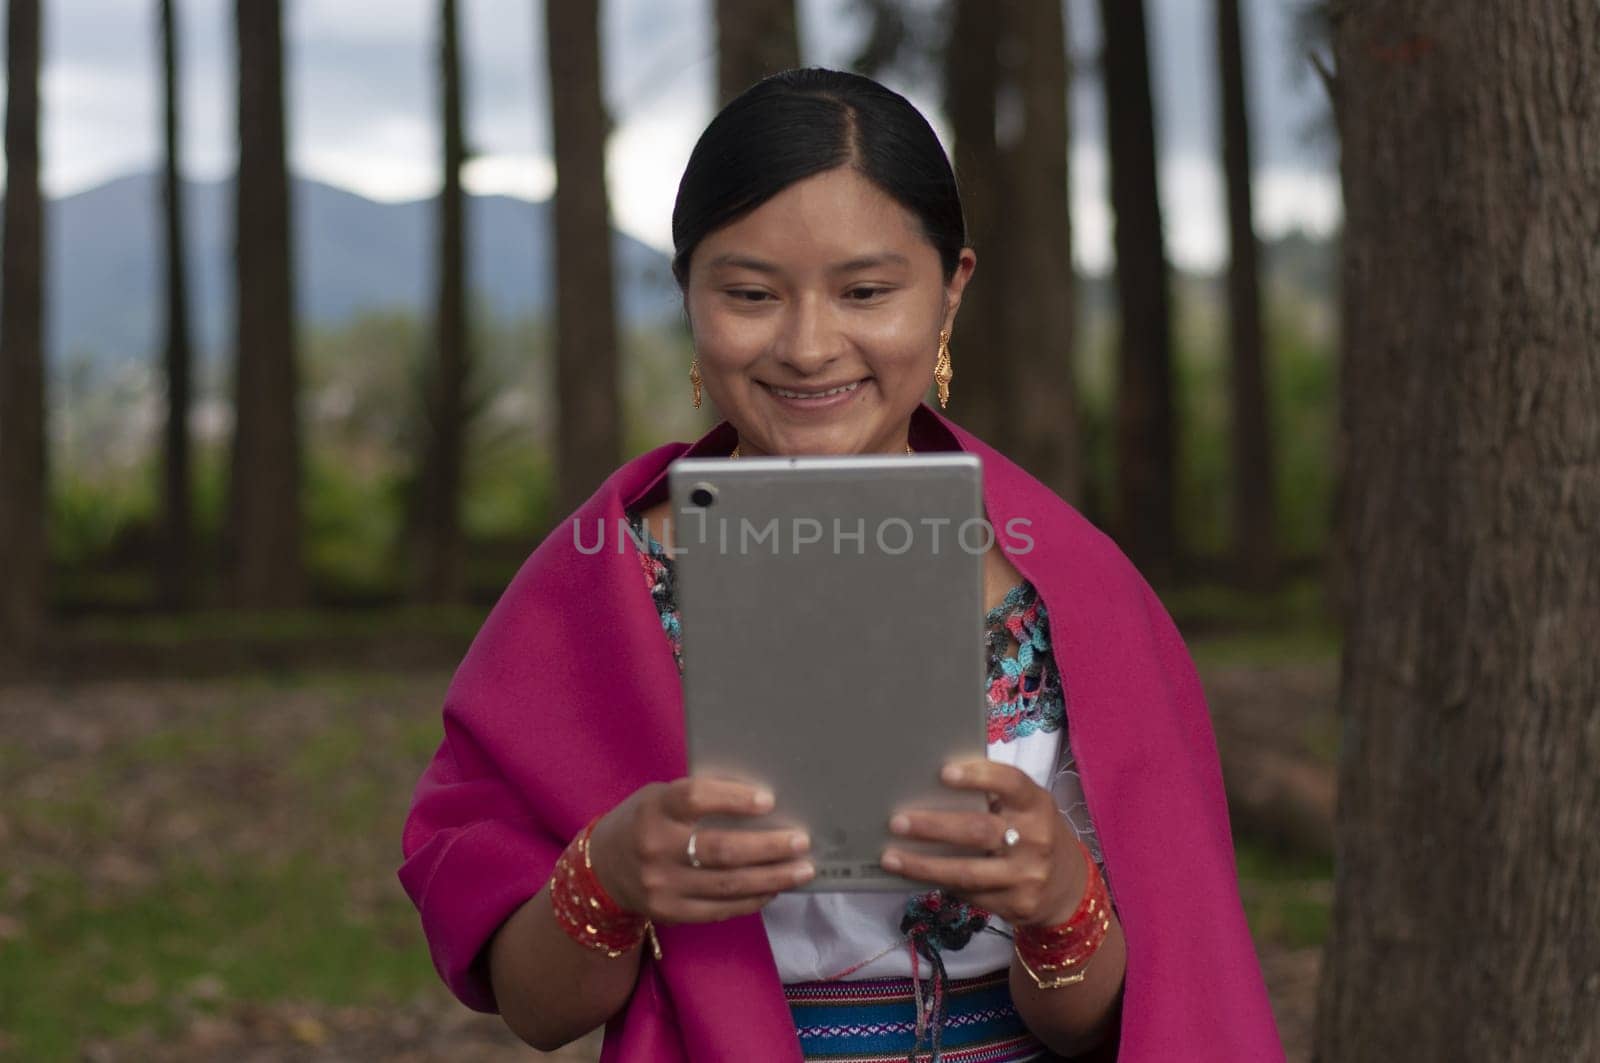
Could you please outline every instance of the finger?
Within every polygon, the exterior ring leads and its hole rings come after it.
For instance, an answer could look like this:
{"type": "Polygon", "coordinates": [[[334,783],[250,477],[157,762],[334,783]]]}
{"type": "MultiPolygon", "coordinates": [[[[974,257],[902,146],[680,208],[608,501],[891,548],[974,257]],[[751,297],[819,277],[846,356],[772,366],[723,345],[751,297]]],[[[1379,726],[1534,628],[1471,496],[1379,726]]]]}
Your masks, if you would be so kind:
{"type": "Polygon", "coordinates": [[[807,861],[796,861],[785,864],[727,869],[704,869],[688,871],[676,880],[677,891],[682,897],[701,900],[734,901],[783,892],[810,881],[815,875],[814,867],[807,861]]]}
{"type": "Polygon", "coordinates": [[[880,860],[884,869],[904,877],[966,894],[974,894],[981,891],[1002,890],[1021,884],[1023,878],[1014,862],[993,857],[943,857],[917,853],[895,846],[889,846],[880,860]]]}
{"type": "Polygon", "coordinates": [[[739,781],[707,777],[685,777],[668,784],[662,806],[666,815],[682,823],[691,823],[705,816],[719,814],[752,816],[771,812],[774,801],[770,791],[739,781]]]}
{"type": "Polygon", "coordinates": [[[754,913],[763,908],[775,898],[775,894],[743,898],[730,902],[705,900],[690,898],[679,898],[670,903],[664,911],[655,917],[656,922],[664,924],[686,924],[716,922],[754,913]]]}
{"type": "Polygon", "coordinates": [[[1006,823],[1000,817],[990,813],[923,810],[904,810],[895,814],[890,821],[891,832],[900,837],[947,843],[984,852],[992,852],[1003,848],[1006,823]]]}
{"type": "Polygon", "coordinates": [[[698,830],[695,836],[695,856],[702,868],[736,868],[751,865],[763,865],[789,861],[810,850],[809,836],[800,830],[757,831],[753,830],[698,830]]]}
{"type": "Polygon", "coordinates": [[[985,759],[970,759],[947,764],[941,773],[942,782],[954,789],[980,791],[996,794],[1003,805],[1015,809],[1030,808],[1044,792],[1026,773],[1014,766],[985,759]]]}

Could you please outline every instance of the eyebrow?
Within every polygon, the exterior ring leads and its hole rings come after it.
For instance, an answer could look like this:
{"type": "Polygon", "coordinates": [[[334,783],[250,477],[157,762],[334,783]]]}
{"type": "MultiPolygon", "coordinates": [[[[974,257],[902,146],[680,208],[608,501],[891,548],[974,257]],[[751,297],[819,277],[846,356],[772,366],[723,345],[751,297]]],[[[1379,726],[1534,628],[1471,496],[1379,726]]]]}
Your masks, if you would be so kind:
{"type": "MultiPolygon", "coordinates": [[[[910,266],[909,258],[897,252],[883,251],[857,257],[831,265],[828,272],[841,273],[887,265],[910,266]]],[[[761,273],[774,274],[783,272],[779,266],[768,261],[736,253],[725,253],[710,260],[709,267],[713,269],[724,267],[742,268],[761,273]]]]}

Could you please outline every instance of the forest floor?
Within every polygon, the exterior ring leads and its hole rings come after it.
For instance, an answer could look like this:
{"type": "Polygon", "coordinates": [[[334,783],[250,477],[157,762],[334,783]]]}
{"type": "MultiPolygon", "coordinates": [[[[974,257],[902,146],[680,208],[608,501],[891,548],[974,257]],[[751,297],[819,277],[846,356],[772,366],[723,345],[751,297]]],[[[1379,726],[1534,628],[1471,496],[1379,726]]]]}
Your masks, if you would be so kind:
{"type": "MultiPolygon", "coordinates": [[[[401,826],[416,779],[439,740],[439,708],[450,670],[398,657],[350,671],[268,668],[237,676],[14,680],[0,689],[0,1060],[467,1061],[537,1058],[494,1017],[469,1012],[445,992],[431,968],[412,907],[396,880],[401,826]]],[[[1307,1060],[1320,947],[1327,928],[1332,869],[1322,839],[1331,810],[1335,666],[1324,650],[1311,658],[1244,662],[1234,646],[1197,646],[1235,805],[1241,889],[1290,1059],[1307,1060]]],[[[593,1060],[598,1043],[592,1038],[550,1059],[593,1060]]]]}

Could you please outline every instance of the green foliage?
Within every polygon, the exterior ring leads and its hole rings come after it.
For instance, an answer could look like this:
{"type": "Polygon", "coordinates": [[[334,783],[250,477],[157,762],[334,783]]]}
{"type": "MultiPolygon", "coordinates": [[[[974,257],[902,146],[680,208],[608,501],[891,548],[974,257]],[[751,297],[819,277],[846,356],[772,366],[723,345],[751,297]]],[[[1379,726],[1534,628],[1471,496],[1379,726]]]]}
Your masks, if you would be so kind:
{"type": "MultiPolygon", "coordinates": [[[[1268,285],[1265,322],[1270,426],[1274,448],[1278,533],[1282,554],[1295,557],[1318,557],[1326,550],[1332,501],[1336,402],[1336,360],[1326,308],[1294,288],[1268,285]]],[[[1231,532],[1232,467],[1228,362],[1224,356],[1226,325],[1216,281],[1183,277],[1174,286],[1174,383],[1178,430],[1178,525],[1185,550],[1192,555],[1219,556],[1228,550],[1231,532]]],[[[1084,464],[1085,513],[1103,527],[1110,527],[1115,504],[1116,449],[1115,420],[1117,333],[1114,305],[1087,299],[1078,366],[1079,412],[1084,464]]]]}
{"type": "Polygon", "coordinates": [[[1191,644],[1194,659],[1201,669],[1243,666],[1264,668],[1337,662],[1341,646],[1338,635],[1330,630],[1288,628],[1280,631],[1253,631],[1195,640],[1191,644]]]}
{"type": "Polygon", "coordinates": [[[1271,384],[1275,433],[1278,530],[1283,553],[1304,556],[1321,554],[1327,549],[1335,487],[1334,460],[1337,425],[1337,363],[1330,334],[1316,329],[1316,310],[1310,306],[1297,306],[1287,298],[1276,305],[1268,323],[1269,343],[1273,356],[1271,384]]]}
{"type": "Polygon", "coordinates": [[[1224,350],[1225,321],[1215,293],[1202,295],[1200,289],[1211,282],[1193,279],[1176,286],[1174,394],[1178,434],[1178,528],[1187,552],[1215,557],[1227,552],[1231,531],[1232,465],[1229,380],[1231,367],[1224,350]]]}
{"type": "Polygon", "coordinates": [[[465,502],[462,522],[470,540],[501,542],[534,535],[534,531],[552,524],[554,490],[553,469],[547,452],[528,446],[507,449],[490,460],[480,460],[473,470],[471,490],[465,502]]]}
{"type": "Polygon", "coordinates": [[[65,568],[81,567],[113,553],[131,529],[149,530],[157,522],[156,479],[159,469],[147,463],[130,472],[97,474],[68,467],[53,478],[49,522],[52,562],[65,568]]]}
{"type": "Polygon", "coordinates": [[[1288,948],[1320,947],[1326,940],[1331,920],[1332,880],[1333,870],[1331,858],[1315,859],[1286,855],[1246,837],[1235,838],[1235,852],[1243,904],[1253,937],[1258,941],[1272,941],[1288,948]]]}
{"type": "MultiPolygon", "coordinates": [[[[305,557],[318,601],[343,603],[395,602],[405,594],[406,547],[428,426],[425,399],[432,344],[428,323],[406,312],[365,314],[342,327],[309,332],[303,347],[305,557]]],[[[462,520],[468,547],[469,585],[487,595],[500,588],[554,520],[555,475],[551,446],[555,420],[549,329],[544,321],[501,322],[479,312],[474,323],[467,403],[469,423],[462,520]]],[[[135,403],[148,379],[98,376],[82,367],[71,374],[56,421],[72,425],[53,470],[51,532],[58,596],[65,605],[139,605],[154,598],[154,553],[159,527],[159,454],[153,429],[140,443],[115,421],[118,403],[135,403]]],[[[1267,328],[1280,542],[1285,555],[1307,559],[1325,552],[1331,506],[1336,375],[1328,304],[1296,281],[1267,285],[1267,328]]],[[[1225,554],[1230,534],[1231,466],[1225,332],[1217,280],[1181,277],[1174,282],[1180,533],[1189,555],[1225,554]]],[[[685,326],[678,324],[623,336],[624,459],[671,439],[693,439],[710,426],[716,410],[691,406],[686,371],[693,352],[685,326]]],[[[1081,508],[1102,527],[1111,527],[1115,477],[1116,320],[1102,280],[1083,283],[1081,340],[1077,367],[1085,482],[1081,508]]],[[[226,433],[215,426],[195,444],[194,502],[203,577],[213,583],[217,539],[224,522],[228,474],[226,433]]],[[[212,373],[211,398],[222,387],[212,373]]]]}
{"type": "Polygon", "coordinates": [[[20,1060],[82,1059],[83,1040],[149,1031],[170,1038],[200,1014],[232,1014],[241,1004],[280,1001],[401,1006],[400,1002],[440,990],[411,904],[393,878],[398,831],[414,779],[441,739],[436,700],[446,677],[343,673],[248,678],[215,687],[204,701],[178,699],[168,718],[97,750],[59,757],[11,750],[2,766],[25,785],[0,792],[0,816],[14,833],[13,856],[0,867],[0,1019],[0,1027],[20,1060]],[[183,845],[164,841],[159,825],[187,818],[195,837],[183,845]],[[105,875],[104,868],[143,868],[138,876],[105,875]]]}
{"type": "Polygon", "coordinates": [[[1336,662],[1342,642],[1337,624],[1328,612],[1321,579],[1303,579],[1287,583],[1270,592],[1246,591],[1216,583],[1200,583],[1164,588],[1161,598],[1188,641],[1196,661],[1204,668],[1242,666],[1265,667],[1336,662]]]}
{"type": "MultiPolygon", "coordinates": [[[[399,999],[432,986],[434,979],[413,911],[403,897],[388,896],[369,910],[351,910],[348,874],[303,853],[281,861],[239,862],[222,873],[174,859],[153,885],[109,900],[95,897],[81,878],[64,871],[33,882],[19,915],[28,933],[0,945],[0,1027],[16,1038],[21,1059],[76,1060],[81,1037],[121,1035],[147,1025],[166,1035],[176,1034],[185,1013],[216,1011],[236,1000],[311,999],[339,1005],[379,997],[399,999]]],[[[9,875],[0,870],[0,893],[6,889],[9,875]]]]}
{"type": "Polygon", "coordinates": [[[327,452],[314,451],[307,470],[306,498],[306,563],[311,579],[324,598],[359,601],[383,598],[398,592],[396,568],[401,542],[400,512],[395,502],[395,473],[384,469],[361,473],[327,452]]]}
{"type": "Polygon", "coordinates": [[[210,646],[233,646],[242,643],[292,655],[295,646],[336,641],[371,643],[410,639],[429,640],[465,647],[484,621],[485,608],[463,604],[459,606],[395,606],[383,609],[340,609],[320,608],[258,612],[215,610],[147,615],[104,614],[85,617],[73,626],[77,636],[170,655],[205,654],[210,646]]]}

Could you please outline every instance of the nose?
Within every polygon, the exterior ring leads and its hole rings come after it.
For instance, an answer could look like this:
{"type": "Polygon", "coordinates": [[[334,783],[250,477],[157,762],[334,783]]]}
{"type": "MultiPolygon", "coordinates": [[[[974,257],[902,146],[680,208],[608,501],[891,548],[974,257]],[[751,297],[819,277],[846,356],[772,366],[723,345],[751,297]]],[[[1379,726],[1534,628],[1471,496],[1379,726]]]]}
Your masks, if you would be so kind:
{"type": "Polygon", "coordinates": [[[825,298],[814,293],[804,293],[790,302],[777,341],[776,359],[798,377],[808,377],[822,374],[844,352],[845,338],[825,298]]]}

